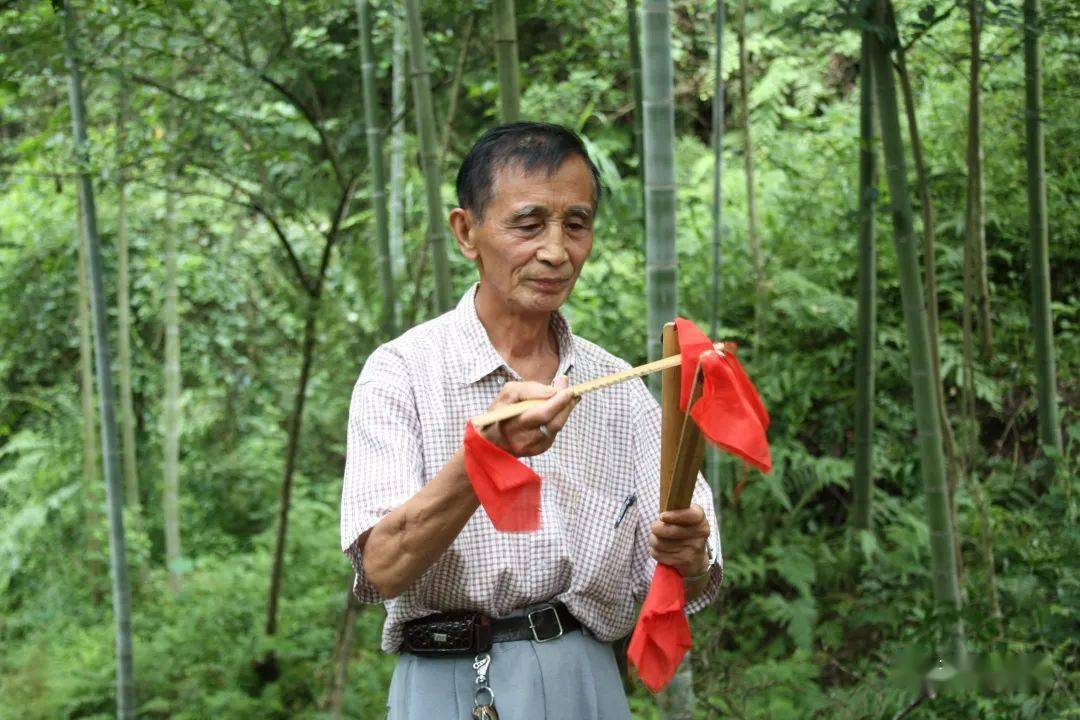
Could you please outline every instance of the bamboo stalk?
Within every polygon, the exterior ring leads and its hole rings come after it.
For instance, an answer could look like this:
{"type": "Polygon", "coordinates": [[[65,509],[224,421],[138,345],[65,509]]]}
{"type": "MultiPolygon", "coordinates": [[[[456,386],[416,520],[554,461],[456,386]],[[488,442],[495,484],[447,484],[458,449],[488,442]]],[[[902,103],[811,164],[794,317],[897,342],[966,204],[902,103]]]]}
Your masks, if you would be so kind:
{"type": "MultiPolygon", "coordinates": [[[[129,90],[125,72],[119,72],[120,91],[117,97],[116,161],[117,165],[117,227],[118,257],[117,298],[117,336],[118,342],[117,371],[121,405],[123,474],[126,482],[126,503],[134,518],[140,517],[140,494],[138,485],[137,454],[135,439],[135,419],[133,406],[130,315],[129,278],[129,255],[127,225],[126,155],[127,135],[126,128],[129,90]]],[[[121,33],[121,65],[126,61],[126,32],[121,33]]]]}
{"type": "MultiPolygon", "coordinates": [[[[723,138],[725,119],[725,90],[722,61],[723,53],[723,32],[725,20],[725,0],[717,0],[715,9],[714,86],[712,122],[712,141],[714,158],[713,179],[711,296],[710,338],[719,335],[720,293],[719,284],[722,259],[723,213],[722,175],[723,167],[723,138]]],[[[713,492],[716,515],[720,517],[720,453],[711,444],[706,447],[706,474],[713,492]]]]}
{"type": "MultiPolygon", "coordinates": [[[[179,321],[179,289],[177,279],[177,245],[176,198],[175,188],[179,186],[177,164],[168,161],[164,171],[169,185],[165,195],[165,235],[164,252],[165,278],[164,291],[165,299],[162,317],[165,339],[163,372],[162,421],[162,494],[161,498],[165,547],[165,564],[169,574],[169,588],[173,595],[178,595],[181,589],[179,562],[182,555],[181,546],[179,496],[179,448],[181,429],[180,397],[181,387],[179,321]]],[[[177,132],[178,114],[174,106],[170,105],[165,112],[167,132],[172,135],[177,132]]],[[[174,86],[179,77],[180,53],[170,50],[166,42],[165,52],[171,56],[171,73],[174,86]]]]}
{"type": "MultiPolygon", "coordinates": [[[[389,240],[392,268],[395,279],[406,279],[404,236],[405,192],[405,125],[404,118],[406,98],[405,37],[404,21],[399,7],[395,4],[391,8],[393,30],[391,84],[391,117],[393,121],[390,138],[389,201],[389,240]]],[[[397,302],[395,323],[399,325],[403,314],[401,304],[397,302]]]]}
{"type": "MultiPolygon", "coordinates": [[[[572,397],[580,397],[588,393],[609,387],[628,380],[672,368],[680,366],[682,361],[681,355],[674,355],[578,384],[569,388],[572,397]]],[[[489,425],[518,416],[529,409],[543,404],[546,399],[524,400],[474,417],[470,421],[476,429],[481,429],[489,425]]],[[[723,342],[713,344],[714,350],[721,355],[727,351],[723,342]]]]}
{"type": "MultiPolygon", "coordinates": [[[[918,196],[921,205],[922,231],[922,253],[924,265],[924,278],[931,359],[937,402],[939,410],[951,515],[954,528],[959,528],[955,503],[955,494],[962,469],[955,438],[944,399],[939,348],[940,330],[935,250],[935,237],[932,199],[929,192],[929,180],[923,153],[912,87],[906,61],[906,48],[899,44],[896,51],[896,69],[904,101],[918,196]]],[[[889,31],[898,36],[893,5],[891,0],[885,4],[889,31]]],[[[956,544],[958,576],[963,577],[962,555],[959,540],[956,544]]]]}
{"type": "Polygon", "coordinates": [[[514,0],[495,0],[494,4],[496,50],[498,70],[501,117],[503,123],[515,122],[520,119],[520,86],[518,48],[514,4],[514,0]]]}
{"type": "Polygon", "coordinates": [[[859,215],[857,280],[858,286],[855,387],[856,393],[855,416],[855,443],[852,523],[856,529],[871,530],[871,503],[873,487],[873,448],[876,320],[876,255],[874,214],[876,202],[876,178],[874,142],[874,93],[868,34],[872,30],[863,30],[860,75],[859,215]]]}
{"type": "Polygon", "coordinates": [[[75,150],[79,168],[78,184],[81,201],[81,221],[85,239],[95,362],[98,390],[100,429],[109,531],[114,613],[114,627],[116,662],[116,715],[119,720],[129,720],[135,717],[136,708],[131,623],[131,600],[122,509],[124,484],[119,459],[107,320],[107,314],[94,194],[88,167],[89,158],[85,108],[74,14],[69,2],[64,2],[61,12],[66,65],[69,77],[69,99],[75,150]]]}
{"type": "MultiPolygon", "coordinates": [[[[963,624],[960,614],[962,603],[957,572],[953,529],[950,515],[938,410],[930,365],[929,334],[912,220],[913,212],[908,192],[903,143],[889,48],[874,32],[869,36],[874,76],[874,82],[893,220],[893,236],[910,358],[910,366],[922,479],[924,484],[931,549],[931,575],[935,600],[952,660],[959,665],[967,664],[963,624]]],[[[876,2],[875,23],[880,27],[886,27],[884,0],[876,2]]],[[[888,38],[891,45],[895,43],[895,35],[888,38]]]]}
{"type": "Polygon", "coordinates": [[[1047,484],[1053,479],[1063,449],[1058,408],[1050,283],[1045,166],[1045,151],[1041,110],[1042,100],[1041,77],[1042,50],[1039,0],[1024,0],[1025,127],[1025,149],[1027,161],[1028,230],[1032,303],[1031,323],[1035,341],[1035,371],[1037,383],[1039,440],[1044,452],[1050,449],[1042,475],[1047,484]]]}
{"type": "Polygon", "coordinates": [[[633,130],[635,154],[639,164],[639,177],[644,179],[644,167],[642,127],[642,88],[640,42],[640,35],[638,23],[638,10],[636,0],[626,0],[626,6],[627,26],[629,39],[631,88],[634,101],[634,126],[633,130]]]}
{"type": "MultiPolygon", "coordinates": [[[[87,267],[85,234],[81,221],[79,225],[78,276],[79,293],[78,300],[78,320],[80,344],[80,381],[82,417],[83,472],[85,487],[85,533],[91,593],[95,601],[101,602],[100,581],[103,574],[98,558],[101,554],[101,545],[97,533],[101,520],[99,509],[101,499],[99,493],[98,452],[94,406],[94,376],[90,322],[89,290],[87,282],[87,267]]],[[[83,212],[80,201],[80,218],[83,212]]]]}
{"type": "Polygon", "coordinates": [[[764,296],[765,292],[763,259],[758,230],[751,117],[748,95],[749,78],[746,19],[747,9],[746,0],[741,0],[739,4],[739,30],[737,34],[740,62],[739,91],[744,123],[744,155],[747,208],[748,239],[754,272],[754,331],[753,350],[755,359],[759,355],[764,329],[764,296]]]}
{"type": "Polygon", "coordinates": [[[670,7],[666,0],[646,0],[642,5],[642,22],[643,122],[645,179],[644,184],[646,247],[647,339],[648,357],[654,359],[662,356],[661,330],[664,322],[674,316],[677,305],[676,198],[674,163],[674,105],[673,64],[671,49],[670,7]]]}
{"type": "Polygon", "coordinates": [[[971,238],[971,249],[973,253],[973,290],[975,297],[975,307],[981,350],[985,356],[990,352],[992,344],[992,334],[986,252],[985,211],[985,189],[983,163],[983,149],[981,139],[981,38],[983,22],[982,0],[968,0],[970,52],[969,87],[968,180],[967,231],[971,238]]]}
{"type": "Polygon", "coordinates": [[[392,338],[395,334],[396,298],[390,248],[388,211],[385,188],[382,127],[375,81],[375,61],[372,42],[368,0],[357,0],[356,5],[360,45],[362,90],[368,154],[371,176],[371,203],[374,214],[377,266],[381,290],[380,323],[382,333],[385,338],[392,338]]]}
{"type": "Polygon", "coordinates": [[[447,244],[443,229],[445,214],[441,191],[441,172],[430,76],[425,49],[420,4],[420,0],[405,0],[409,44],[408,55],[414,95],[414,108],[420,143],[420,162],[424,180],[427,215],[427,241],[432,254],[435,291],[435,310],[440,314],[451,308],[451,294],[449,264],[447,244]]]}
{"type": "MultiPolygon", "coordinates": [[[[163,483],[162,498],[166,559],[171,593],[178,595],[181,588],[179,562],[182,556],[179,497],[179,448],[181,428],[180,394],[181,388],[177,263],[177,225],[175,219],[175,193],[170,191],[166,193],[165,244],[165,264],[166,272],[164,316],[165,336],[163,419],[163,483]]],[[[171,183],[177,183],[175,171],[169,173],[171,183]]]]}

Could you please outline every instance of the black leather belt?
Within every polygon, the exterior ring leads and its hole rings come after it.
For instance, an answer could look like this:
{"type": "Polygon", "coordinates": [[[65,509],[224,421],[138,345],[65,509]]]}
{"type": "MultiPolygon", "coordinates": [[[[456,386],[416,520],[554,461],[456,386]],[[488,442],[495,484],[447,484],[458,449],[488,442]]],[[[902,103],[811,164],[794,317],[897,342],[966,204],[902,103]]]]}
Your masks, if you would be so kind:
{"type": "Polygon", "coordinates": [[[529,639],[538,642],[545,642],[556,639],[564,634],[581,628],[581,624],[560,601],[542,606],[525,615],[491,620],[493,643],[529,639]]]}
{"type": "Polygon", "coordinates": [[[488,651],[493,643],[522,640],[546,642],[556,639],[567,633],[580,629],[582,625],[560,601],[540,606],[523,615],[496,619],[479,612],[459,612],[441,613],[405,623],[402,650],[421,656],[467,655],[488,651]]]}

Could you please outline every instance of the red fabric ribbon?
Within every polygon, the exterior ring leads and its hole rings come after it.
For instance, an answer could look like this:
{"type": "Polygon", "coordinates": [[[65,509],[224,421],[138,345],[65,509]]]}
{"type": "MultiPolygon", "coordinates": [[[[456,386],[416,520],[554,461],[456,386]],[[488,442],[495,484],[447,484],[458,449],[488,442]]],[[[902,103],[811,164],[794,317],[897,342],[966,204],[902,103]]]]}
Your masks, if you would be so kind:
{"type": "Polygon", "coordinates": [[[496,529],[505,532],[531,532],[540,528],[540,478],[536,473],[512,455],[488,440],[469,422],[466,428],[464,443],[464,460],[467,474],[477,496],[496,529]]]}
{"type": "Polygon", "coordinates": [[[658,564],[647,596],[627,650],[627,657],[635,667],[640,678],[651,691],[658,692],[665,687],[673,676],[686,653],[692,646],[689,624],[685,612],[685,588],[682,576],[676,568],[663,564],[658,564]]]}

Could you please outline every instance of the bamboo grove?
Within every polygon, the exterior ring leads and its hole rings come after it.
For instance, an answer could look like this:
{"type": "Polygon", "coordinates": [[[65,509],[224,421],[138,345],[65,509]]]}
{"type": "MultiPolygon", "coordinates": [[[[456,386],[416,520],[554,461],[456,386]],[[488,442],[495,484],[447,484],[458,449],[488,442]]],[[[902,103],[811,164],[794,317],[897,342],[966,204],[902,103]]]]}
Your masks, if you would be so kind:
{"type": "Polygon", "coordinates": [[[348,564],[336,549],[337,507],[349,393],[366,356],[381,343],[449,309],[476,273],[456,252],[445,227],[458,160],[485,127],[526,118],[561,123],[582,134],[604,181],[595,248],[566,311],[576,332],[631,362],[659,357],[661,324],[679,313],[738,345],[772,413],[776,471],[765,477],[711,451],[705,467],[721,522],[727,580],[715,608],[694,617],[696,645],[668,690],[654,698],[627,678],[635,717],[893,717],[1052,716],[1075,704],[1076,492],[1077,247],[1076,175],[1075,67],[1066,62],[1080,15],[1064,0],[779,2],[635,0],[575,3],[281,0],[275,3],[0,2],[0,189],[0,378],[0,643],[0,717],[381,717],[392,662],[377,651],[382,612],[353,599],[348,564]],[[978,683],[986,663],[1012,668],[1026,683],[989,692],[978,683]]]}

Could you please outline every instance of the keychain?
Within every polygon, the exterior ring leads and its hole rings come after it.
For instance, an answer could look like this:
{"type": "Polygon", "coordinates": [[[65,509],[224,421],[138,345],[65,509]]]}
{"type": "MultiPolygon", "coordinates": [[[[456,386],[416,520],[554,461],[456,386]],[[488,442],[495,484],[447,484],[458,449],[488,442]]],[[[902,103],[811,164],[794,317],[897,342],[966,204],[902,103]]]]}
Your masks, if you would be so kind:
{"type": "Polygon", "coordinates": [[[487,671],[491,661],[489,653],[480,653],[475,658],[473,667],[476,672],[474,699],[474,708],[472,714],[473,720],[500,720],[494,705],[494,692],[487,683],[487,671]]]}

